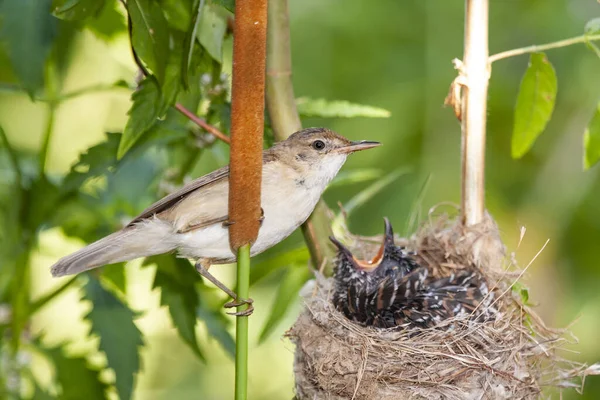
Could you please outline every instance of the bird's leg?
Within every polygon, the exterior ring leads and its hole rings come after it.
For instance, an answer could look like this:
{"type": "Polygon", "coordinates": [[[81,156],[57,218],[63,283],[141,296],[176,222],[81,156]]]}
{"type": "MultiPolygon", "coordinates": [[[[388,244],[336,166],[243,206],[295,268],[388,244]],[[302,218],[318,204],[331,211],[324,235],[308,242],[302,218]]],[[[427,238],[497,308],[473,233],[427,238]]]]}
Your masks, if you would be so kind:
{"type": "Polygon", "coordinates": [[[249,307],[243,311],[232,313],[228,313],[229,315],[242,316],[247,316],[252,314],[254,310],[253,303],[253,299],[239,299],[236,293],[235,293],[212,275],[208,270],[210,263],[205,266],[203,260],[198,260],[195,265],[196,269],[201,276],[207,279],[216,286],[231,297],[234,301],[229,302],[224,305],[225,308],[231,308],[240,306],[247,303],[249,307]]]}

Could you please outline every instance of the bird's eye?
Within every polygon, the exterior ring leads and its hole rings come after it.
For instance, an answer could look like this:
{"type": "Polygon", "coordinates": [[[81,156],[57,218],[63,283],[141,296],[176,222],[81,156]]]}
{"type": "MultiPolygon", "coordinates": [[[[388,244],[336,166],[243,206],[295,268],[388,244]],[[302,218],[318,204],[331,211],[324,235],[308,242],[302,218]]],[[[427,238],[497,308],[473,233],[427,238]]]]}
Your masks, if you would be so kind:
{"type": "Polygon", "coordinates": [[[312,147],[316,150],[321,150],[325,148],[325,143],[321,140],[316,140],[312,143],[312,147]]]}

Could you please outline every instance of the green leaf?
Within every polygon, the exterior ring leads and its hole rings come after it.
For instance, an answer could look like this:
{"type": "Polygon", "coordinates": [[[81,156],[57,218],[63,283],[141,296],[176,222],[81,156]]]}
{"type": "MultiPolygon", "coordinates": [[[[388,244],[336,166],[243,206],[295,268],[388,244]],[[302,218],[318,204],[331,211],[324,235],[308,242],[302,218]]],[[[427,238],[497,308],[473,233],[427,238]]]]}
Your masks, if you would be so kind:
{"type": "Polygon", "coordinates": [[[105,289],[96,279],[91,277],[85,287],[85,299],[93,303],[93,307],[86,317],[92,324],[91,332],[101,338],[99,347],[106,355],[108,366],[114,370],[116,378],[116,388],[121,400],[130,399],[133,391],[135,377],[140,369],[140,360],[139,351],[144,344],[141,332],[134,323],[135,313],[109,291],[105,289]]]}
{"type": "Polygon", "coordinates": [[[32,302],[29,308],[29,314],[32,315],[62,293],[73,285],[77,280],[77,276],[75,276],[51,292],[47,294],[42,296],[38,299],[32,302]]]}
{"type": "Polygon", "coordinates": [[[60,189],[64,192],[68,192],[79,189],[87,179],[105,174],[112,167],[117,163],[116,155],[121,135],[117,133],[106,133],[106,140],[98,144],[88,148],[86,152],[80,155],[78,160],[71,168],[69,172],[63,181],[60,189]]]}
{"type": "Polygon", "coordinates": [[[250,285],[252,286],[265,277],[278,270],[289,266],[293,264],[302,264],[307,265],[310,258],[310,254],[306,246],[297,248],[275,254],[275,255],[261,261],[253,264],[250,273],[250,285]]]}
{"type": "Polygon", "coordinates": [[[298,298],[298,294],[300,290],[308,280],[312,277],[312,273],[306,264],[298,264],[290,267],[283,278],[279,283],[272,309],[259,337],[260,344],[271,334],[273,330],[285,315],[291,304],[298,298]]]}
{"type": "Polygon", "coordinates": [[[57,31],[57,20],[50,15],[51,0],[2,0],[0,4],[0,14],[2,18],[0,28],[0,42],[4,42],[14,73],[31,96],[44,85],[44,66],[57,31]]]}
{"type": "Polygon", "coordinates": [[[221,6],[228,10],[229,12],[234,13],[235,11],[235,0],[212,0],[213,3],[221,6]]]}
{"type": "Polygon", "coordinates": [[[557,90],[557,78],[553,67],[543,53],[533,53],[530,58],[529,65],[521,82],[515,110],[512,140],[512,157],[518,159],[527,153],[533,145],[535,141],[545,128],[552,114],[555,102],[557,90]]]}
{"type": "Polygon", "coordinates": [[[156,0],[158,1],[168,23],[170,28],[182,32],[187,32],[190,23],[197,8],[192,4],[198,0],[156,0]]]}
{"type": "Polygon", "coordinates": [[[182,47],[179,45],[174,48],[169,57],[165,71],[165,78],[161,87],[162,102],[159,112],[160,117],[164,116],[170,107],[174,105],[181,87],[181,77],[182,69],[181,71],[182,57],[182,47]]]}
{"type": "Polygon", "coordinates": [[[209,3],[204,5],[200,12],[200,18],[197,34],[198,40],[211,56],[214,59],[220,63],[222,62],[223,39],[224,39],[227,28],[227,19],[229,16],[226,10],[219,6],[209,3]]]}
{"type": "Polygon", "coordinates": [[[52,4],[52,15],[58,18],[69,21],[82,20],[97,14],[105,4],[105,0],[54,0],[52,4]]]}
{"type": "Polygon", "coordinates": [[[199,0],[194,0],[192,11],[193,11],[193,16],[191,21],[184,40],[182,63],[181,67],[183,84],[186,89],[189,87],[189,71],[193,55],[193,53],[196,43],[196,36],[203,6],[203,1],[199,0]]]}
{"type": "Polygon", "coordinates": [[[173,323],[179,334],[184,341],[199,358],[204,361],[205,358],[198,344],[196,334],[196,312],[199,306],[199,299],[197,294],[195,285],[200,281],[200,277],[187,260],[175,257],[169,254],[147,258],[144,265],[153,264],[157,265],[156,273],[153,284],[153,289],[159,288],[161,293],[161,305],[167,307],[173,323]]]}
{"type": "Polygon", "coordinates": [[[365,169],[360,169],[345,171],[341,171],[332,181],[328,186],[327,189],[334,187],[339,187],[362,182],[369,181],[377,179],[381,177],[383,173],[383,171],[379,169],[373,169],[363,168],[365,169]]]}
{"type": "Polygon", "coordinates": [[[65,356],[63,347],[40,349],[51,358],[56,368],[56,377],[62,389],[56,399],[63,400],[79,400],[83,399],[90,400],[103,400],[108,399],[106,392],[109,386],[100,379],[100,370],[89,366],[85,356],[65,356]]]}
{"type": "Polygon", "coordinates": [[[129,0],[127,4],[132,23],[132,38],[133,46],[137,54],[156,75],[161,82],[163,81],[166,64],[169,56],[169,33],[166,19],[157,1],[151,0],[129,0]]]}
{"type": "Polygon", "coordinates": [[[24,225],[34,231],[40,227],[52,214],[55,210],[61,194],[58,187],[54,183],[50,182],[46,176],[42,176],[35,180],[29,190],[25,192],[24,207],[28,211],[24,217],[25,218],[24,225]]]}
{"type": "Polygon", "coordinates": [[[125,262],[107,265],[102,268],[101,277],[103,281],[110,283],[117,292],[124,295],[126,292],[126,286],[127,286],[125,270],[125,262]]]}
{"type": "Polygon", "coordinates": [[[597,106],[596,111],[589,124],[584,134],[584,169],[586,170],[590,168],[600,160],[600,102],[597,106]]]}
{"type": "Polygon", "coordinates": [[[119,34],[126,31],[127,25],[124,16],[116,9],[121,4],[116,0],[109,0],[98,14],[92,19],[86,21],[85,27],[91,31],[97,38],[104,40],[110,40],[114,38],[119,34]]]}
{"type": "Polygon", "coordinates": [[[373,118],[387,118],[391,115],[390,111],[380,108],[352,103],[347,101],[339,100],[330,101],[323,99],[313,99],[306,97],[296,98],[296,103],[298,112],[301,116],[308,117],[341,118],[366,117],[373,118]]]}
{"type": "Polygon", "coordinates": [[[119,145],[117,157],[120,160],[125,154],[142,136],[146,132],[156,123],[163,107],[161,95],[158,83],[154,77],[150,76],[142,81],[138,89],[132,95],[132,106],[129,112],[129,119],[126,125],[119,145]]]}

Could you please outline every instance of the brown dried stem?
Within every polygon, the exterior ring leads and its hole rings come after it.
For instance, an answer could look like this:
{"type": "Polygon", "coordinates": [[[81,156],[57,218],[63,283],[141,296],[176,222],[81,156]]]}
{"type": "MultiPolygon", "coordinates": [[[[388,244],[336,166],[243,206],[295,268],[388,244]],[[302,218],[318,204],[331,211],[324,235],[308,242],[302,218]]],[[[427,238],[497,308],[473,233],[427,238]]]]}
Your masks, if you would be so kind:
{"type": "MultiPolygon", "coordinates": [[[[284,140],[293,133],[301,129],[301,122],[296,107],[293,87],[291,79],[292,72],[290,42],[288,0],[269,0],[269,20],[267,50],[267,86],[266,99],[271,125],[277,140],[284,140]]],[[[325,202],[321,200],[309,218],[302,226],[302,231],[309,250],[314,267],[319,268],[327,260],[331,261],[335,254],[330,244],[328,237],[332,235],[331,226],[331,213],[325,202]]],[[[331,275],[330,263],[324,274],[331,275]]]]}
{"type": "Polygon", "coordinates": [[[255,242],[259,230],[261,213],[260,200],[264,114],[265,67],[266,57],[267,0],[255,0],[250,2],[240,1],[236,3],[233,56],[231,143],[229,204],[229,219],[232,224],[229,229],[230,245],[235,253],[239,247],[255,242]]]}
{"type": "Polygon", "coordinates": [[[488,0],[466,0],[465,23],[465,35],[464,64],[462,72],[466,80],[463,87],[462,136],[462,188],[461,211],[463,224],[469,226],[479,223],[483,220],[484,210],[484,181],[486,118],[487,90],[489,77],[488,60],[488,0]]]}

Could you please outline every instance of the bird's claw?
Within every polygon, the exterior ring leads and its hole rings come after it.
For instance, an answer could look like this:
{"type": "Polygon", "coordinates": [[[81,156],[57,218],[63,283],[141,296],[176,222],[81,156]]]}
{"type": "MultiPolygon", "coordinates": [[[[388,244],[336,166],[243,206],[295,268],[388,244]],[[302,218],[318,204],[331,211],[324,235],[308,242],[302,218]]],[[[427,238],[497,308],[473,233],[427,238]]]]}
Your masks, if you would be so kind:
{"type": "Polygon", "coordinates": [[[232,308],[241,306],[247,303],[248,309],[241,311],[228,313],[226,314],[237,316],[248,316],[252,314],[254,310],[253,304],[254,300],[250,298],[246,299],[241,299],[235,298],[234,300],[229,302],[224,305],[225,308],[232,308]]]}

